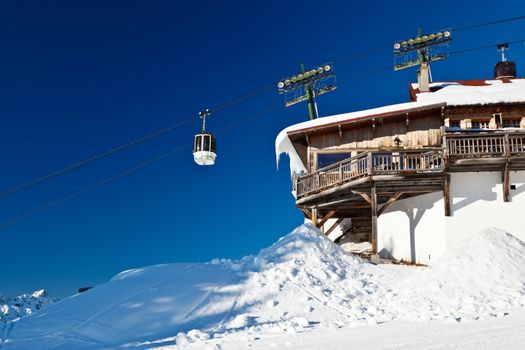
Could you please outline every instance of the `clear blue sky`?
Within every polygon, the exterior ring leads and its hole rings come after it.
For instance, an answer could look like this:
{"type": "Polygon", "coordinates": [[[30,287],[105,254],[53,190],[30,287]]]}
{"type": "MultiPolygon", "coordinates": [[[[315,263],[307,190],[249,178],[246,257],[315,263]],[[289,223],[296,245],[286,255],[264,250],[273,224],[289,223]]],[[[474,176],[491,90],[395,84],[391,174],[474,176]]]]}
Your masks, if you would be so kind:
{"type": "MultiPolygon", "coordinates": [[[[318,99],[321,116],[408,101],[408,82],[415,80],[415,70],[370,74],[358,80],[352,78],[392,64],[391,49],[338,66],[359,53],[387,45],[415,34],[420,23],[429,31],[480,23],[525,14],[523,1],[507,1],[503,7],[496,2],[462,1],[409,2],[227,1],[85,1],[19,1],[2,4],[0,15],[0,112],[3,119],[0,130],[1,192],[192,116],[204,108],[218,106],[296,72],[299,62],[312,66],[335,60],[339,89],[318,99]]],[[[13,295],[43,288],[58,296],[72,295],[78,287],[99,284],[124,269],[157,263],[206,261],[216,257],[236,258],[259,251],[303,221],[294,204],[286,158],[277,172],[275,165],[274,138],[283,127],[308,119],[305,104],[286,109],[282,107],[218,136],[218,159],[215,167],[197,167],[189,149],[1,230],[0,294],[13,295]]],[[[110,158],[91,165],[10,198],[0,200],[0,218],[2,222],[189,142],[200,126],[197,121],[110,158]]],[[[490,78],[499,54],[493,49],[458,55],[432,66],[434,80],[447,80],[490,78]]],[[[525,38],[525,20],[455,33],[451,51],[525,38]]],[[[212,132],[283,101],[274,88],[211,116],[208,126],[212,132]]],[[[525,69],[525,47],[519,44],[512,47],[508,57],[518,62],[518,73],[525,69]]]]}

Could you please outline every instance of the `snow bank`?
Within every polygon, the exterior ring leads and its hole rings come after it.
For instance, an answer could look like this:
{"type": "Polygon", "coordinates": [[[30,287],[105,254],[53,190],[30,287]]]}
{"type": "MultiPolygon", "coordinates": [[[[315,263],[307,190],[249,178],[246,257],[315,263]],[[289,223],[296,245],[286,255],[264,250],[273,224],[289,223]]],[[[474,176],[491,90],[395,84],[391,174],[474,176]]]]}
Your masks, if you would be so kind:
{"type": "Polygon", "coordinates": [[[418,299],[418,303],[424,316],[431,319],[452,317],[458,320],[465,319],[476,319],[482,317],[499,315],[505,308],[525,306],[525,243],[500,229],[491,228],[484,230],[477,235],[463,242],[446,254],[427,271],[419,273],[405,281],[407,289],[399,291],[407,296],[412,295],[418,299]]]}
{"type": "Polygon", "coordinates": [[[21,319],[4,332],[3,350],[16,349],[98,349],[103,347],[146,348],[151,345],[190,344],[240,331],[257,332],[296,333],[312,329],[374,324],[396,320],[473,319],[500,315],[506,307],[524,305],[525,261],[525,244],[514,237],[495,229],[485,231],[464,243],[442,259],[431,269],[389,265],[376,266],[344,252],[312,226],[302,225],[259,254],[236,261],[218,259],[206,264],[174,264],[153,266],[125,271],[106,283],[57,303],[34,315],[21,319]]]}

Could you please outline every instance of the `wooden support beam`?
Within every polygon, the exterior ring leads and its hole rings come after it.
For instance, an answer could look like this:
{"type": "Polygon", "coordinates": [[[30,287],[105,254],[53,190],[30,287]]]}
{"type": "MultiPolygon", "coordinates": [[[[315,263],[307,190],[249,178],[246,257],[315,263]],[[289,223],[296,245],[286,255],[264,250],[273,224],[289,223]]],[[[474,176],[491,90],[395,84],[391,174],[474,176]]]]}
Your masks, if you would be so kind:
{"type": "Polygon", "coordinates": [[[450,192],[450,174],[447,174],[444,184],[443,188],[444,198],[444,206],[445,216],[449,217],[450,215],[451,217],[450,192]]]}
{"type": "Polygon", "coordinates": [[[377,243],[377,199],[376,188],[375,183],[372,183],[371,190],[371,196],[370,194],[371,200],[371,239],[372,249],[373,253],[377,253],[377,248],[378,250],[377,243]]]}
{"type": "Polygon", "coordinates": [[[338,218],[335,223],[331,225],[329,229],[325,232],[326,237],[327,236],[342,222],[344,218],[338,218]]]}
{"type": "Polygon", "coordinates": [[[377,215],[378,216],[379,216],[389,207],[397,200],[403,195],[403,192],[396,192],[392,197],[388,199],[386,203],[378,210],[377,215]]]}
{"type": "Polygon", "coordinates": [[[503,198],[504,202],[509,202],[510,200],[510,180],[509,167],[509,163],[505,163],[505,166],[502,174],[503,190],[503,198]]]}
{"type": "Polygon", "coordinates": [[[304,213],[304,214],[307,219],[311,219],[311,215],[312,216],[310,211],[306,209],[302,208],[299,209],[304,213]]]}
{"type": "Polygon", "coordinates": [[[335,210],[327,213],[318,224],[317,227],[322,227],[336,212],[335,210]]]}
{"type": "MultiPolygon", "coordinates": [[[[372,204],[372,200],[370,196],[368,194],[364,193],[359,193],[360,196],[361,194],[361,196],[367,203],[372,204]]],[[[375,190],[375,185],[374,188],[375,190]]]]}

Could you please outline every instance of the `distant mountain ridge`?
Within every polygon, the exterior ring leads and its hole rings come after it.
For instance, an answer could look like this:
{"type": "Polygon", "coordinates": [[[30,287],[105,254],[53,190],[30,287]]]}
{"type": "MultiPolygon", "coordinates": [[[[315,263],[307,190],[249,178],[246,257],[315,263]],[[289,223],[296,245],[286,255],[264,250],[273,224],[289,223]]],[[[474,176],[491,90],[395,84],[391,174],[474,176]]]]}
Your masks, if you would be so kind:
{"type": "Polygon", "coordinates": [[[11,298],[0,295],[0,322],[9,322],[19,318],[36,312],[47,306],[53,304],[60,299],[51,297],[44,289],[38,290],[30,294],[24,294],[11,298]]]}

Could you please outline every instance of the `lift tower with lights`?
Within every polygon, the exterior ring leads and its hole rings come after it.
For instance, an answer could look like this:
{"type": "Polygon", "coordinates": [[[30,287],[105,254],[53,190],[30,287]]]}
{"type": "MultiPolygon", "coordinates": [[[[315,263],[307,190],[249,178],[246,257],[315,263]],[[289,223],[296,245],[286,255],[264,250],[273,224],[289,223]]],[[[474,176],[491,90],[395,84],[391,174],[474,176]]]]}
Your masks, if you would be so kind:
{"type": "Polygon", "coordinates": [[[421,27],[418,27],[418,36],[394,43],[394,70],[397,71],[415,66],[419,66],[418,75],[418,83],[420,92],[428,92],[431,80],[430,69],[430,62],[441,60],[445,59],[449,57],[448,49],[448,45],[452,38],[451,30],[447,29],[429,34],[423,34],[421,27]]]}
{"type": "Polygon", "coordinates": [[[333,66],[330,62],[326,64],[310,70],[305,70],[304,64],[300,64],[300,73],[284,79],[278,82],[278,92],[285,95],[285,106],[287,107],[303,101],[308,101],[309,116],[311,120],[318,118],[318,112],[316,98],[318,96],[336,89],[335,76],[333,70],[333,66]]]}

